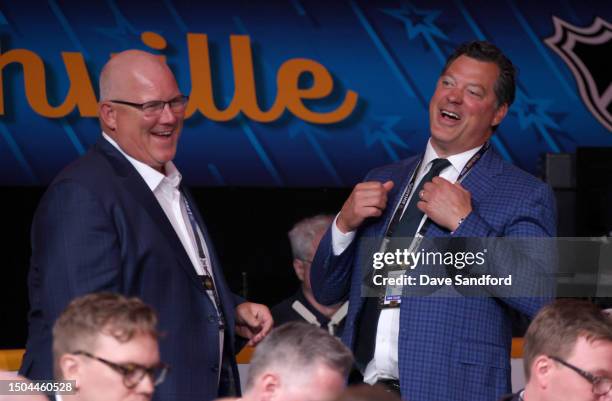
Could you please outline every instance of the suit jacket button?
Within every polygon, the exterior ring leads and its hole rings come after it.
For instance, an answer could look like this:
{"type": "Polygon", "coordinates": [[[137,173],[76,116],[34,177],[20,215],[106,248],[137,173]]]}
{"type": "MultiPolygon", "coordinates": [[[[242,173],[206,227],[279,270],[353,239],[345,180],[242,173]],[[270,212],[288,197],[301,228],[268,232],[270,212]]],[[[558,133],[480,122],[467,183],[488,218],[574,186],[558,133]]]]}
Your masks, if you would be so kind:
{"type": "Polygon", "coordinates": [[[210,315],[208,316],[208,320],[211,324],[212,323],[216,322],[216,317],[214,315],[210,315]]]}

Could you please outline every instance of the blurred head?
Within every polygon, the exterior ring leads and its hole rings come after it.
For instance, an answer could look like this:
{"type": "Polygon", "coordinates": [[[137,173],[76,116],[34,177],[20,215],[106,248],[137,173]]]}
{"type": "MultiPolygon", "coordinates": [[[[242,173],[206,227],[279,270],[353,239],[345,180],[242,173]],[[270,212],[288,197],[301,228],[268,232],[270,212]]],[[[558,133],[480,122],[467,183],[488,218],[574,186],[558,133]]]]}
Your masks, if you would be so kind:
{"type": "Polygon", "coordinates": [[[612,318],[590,302],[570,299],[556,301],[540,311],[529,327],[525,337],[524,354],[524,365],[527,382],[525,401],[595,401],[612,400],[612,391],[602,394],[612,386],[612,318]]]}
{"type": "Polygon", "coordinates": [[[476,41],[463,44],[448,58],[429,104],[431,140],[432,145],[439,155],[444,157],[463,152],[485,143],[503,119],[514,99],[516,70],[510,60],[493,44],[482,41],[476,41]]]}
{"type": "Polygon", "coordinates": [[[132,157],[162,172],[165,164],[174,158],[178,141],[183,124],[186,100],[180,92],[173,74],[165,62],[157,56],[138,50],[129,50],[116,54],[104,67],[100,76],[100,90],[99,117],[103,130],[116,141],[122,150],[132,157]]]}
{"type": "Polygon", "coordinates": [[[318,327],[302,322],[290,322],[275,329],[258,345],[251,361],[245,392],[243,399],[251,401],[332,401],[343,391],[353,360],[350,350],[337,339],[318,327]]]}
{"type": "Polygon", "coordinates": [[[295,224],[288,234],[291,246],[293,257],[293,265],[297,276],[302,283],[303,290],[311,292],[310,277],[310,267],[316,251],[322,237],[331,224],[334,218],[334,215],[317,215],[312,217],[304,219],[295,224]]]}
{"type": "Polygon", "coordinates": [[[127,298],[117,294],[107,293],[97,293],[74,299],[57,320],[53,329],[53,351],[55,379],[76,380],[77,394],[70,399],[81,401],[145,401],[151,399],[155,385],[165,376],[165,366],[160,363],[156,314],[152,309],[137,298],[127,298]]]}

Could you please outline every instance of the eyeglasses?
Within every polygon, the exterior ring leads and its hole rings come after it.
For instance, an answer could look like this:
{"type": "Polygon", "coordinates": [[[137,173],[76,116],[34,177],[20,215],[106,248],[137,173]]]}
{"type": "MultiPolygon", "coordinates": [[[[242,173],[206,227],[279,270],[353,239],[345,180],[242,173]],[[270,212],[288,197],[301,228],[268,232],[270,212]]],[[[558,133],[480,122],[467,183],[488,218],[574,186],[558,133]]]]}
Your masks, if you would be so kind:
{"type": "Polygon", "coordinates": [[[600,396],[606,395],[612,388],[612,379],[600,376],[596,376],[573,365],[565,361],[560,358],[553,356],[548,357],[556,361],[569,368],[577,373],[592,384],[592,391],[595,395],[600,396]]]}
{"type": "Polygon", "coordinates": [[[144,366],[134,363],[118,364],[93,355],[85,351],[76,351],[71,354],[85,356],[103,363],[123,376],[123,384],[129,389],[136,387],[141,382],[145,375],[149,376],[153,382],[154,386],[161,384],[164,380],[169,369],[168,365],[161,363],[155,366],[148,368],[144,366]]]}
{"type": "Polygon", "coordinates": [[[180,113],[184,111],[189,98],[185,95],[181,95],[168,101],[156,100],[143,103],[136,103],[120,100],[110,100],[110,102],[120,104],[127,105],[141,110],[146,116],[150,117],[159,116],[167,104],[169,105],[170,109],[173,113],[180,113]]]}

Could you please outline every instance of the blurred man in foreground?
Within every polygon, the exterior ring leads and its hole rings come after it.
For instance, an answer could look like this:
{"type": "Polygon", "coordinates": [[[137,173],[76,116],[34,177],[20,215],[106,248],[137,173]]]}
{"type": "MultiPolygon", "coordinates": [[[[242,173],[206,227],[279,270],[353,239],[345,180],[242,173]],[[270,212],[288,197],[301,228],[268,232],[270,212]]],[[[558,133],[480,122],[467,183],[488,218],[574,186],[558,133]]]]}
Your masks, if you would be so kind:
{"type": "Polygon", "coordinates": [[[60,380],[74,380],[76,384],[76,394],[56,395],[56,401],[122,401],[137,400],[146,401],[151,399],[156,386],[164,381],[169,367],[161,363],[158,345],[157,318],[154,310],[136,298],[127,298],[113,293],[97,293],[74,299],[59,317],[53,328],[53,351],[55,379],[60,380]]]}
{"type": "Polygon", "coordinates": [[[335,337],[313,325],[302,322],[289,322],[273,330],[264,341],[258,345],[251,361],[246,387],[241,401],[332,401],[343,391],[353,360],[351,352],[335,337]]]}
{"type": "Polygon", "coordinates": [[[524,367],[527,383],[524,391],[504,398],[501,401],[605,401],[612,400],[612,317],[590,302],[570,299],[556,301],[541,310],[528,328],[524,344],[524,367]]]}

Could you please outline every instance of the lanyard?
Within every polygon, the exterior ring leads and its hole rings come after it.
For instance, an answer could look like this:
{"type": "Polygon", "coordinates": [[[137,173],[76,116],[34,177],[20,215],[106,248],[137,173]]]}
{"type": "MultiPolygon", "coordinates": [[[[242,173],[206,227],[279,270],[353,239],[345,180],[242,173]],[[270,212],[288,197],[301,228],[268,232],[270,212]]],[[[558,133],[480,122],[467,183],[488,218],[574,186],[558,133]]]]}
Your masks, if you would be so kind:
{"type": "Polygon", "coordinates": [[[214,301],[217,310],[219,329],[223,330],[225,326],[225,321],[221,307],[221,303],[211,274],[208,267],[208,263],[204,252],[198,230],[198,226],[192,211],[185,195],[181,193],[181,194],[190,223],[196,243],[199,259],[200,257],[201,264],[205,272],[204,276],[199,276],[208,294],[214,301]]]}
{"type": "MultiPolygon", "coordinates": [[[[381,251],[385,251],[391,238],[401,219],[405,207],[409,199],[416,180],[416,176],[423,159],[422,157],[412,174],[410,181],[404,193],[386,230],[381,247],[381,251]]],[[[460,173],[456,182],[462,182],[472,169],[490,147],[490,143],[487,141],[468,161],[460,173]]],[[[416,249],[420,244],[424,235],[431,224],[431,220],[427,218],[416,235],[409,249],[412,250],[416,249]]]]}

